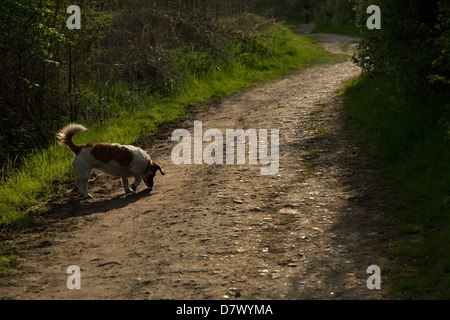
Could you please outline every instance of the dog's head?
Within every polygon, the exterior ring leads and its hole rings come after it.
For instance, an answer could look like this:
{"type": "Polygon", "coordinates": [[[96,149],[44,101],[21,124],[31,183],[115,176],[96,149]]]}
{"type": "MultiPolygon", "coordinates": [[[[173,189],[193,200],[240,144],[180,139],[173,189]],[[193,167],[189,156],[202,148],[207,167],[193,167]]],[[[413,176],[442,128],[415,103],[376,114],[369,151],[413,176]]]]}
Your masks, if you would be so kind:
{"type": "Polygon", "coordinates": [[[158,163],[152,160],[151,159],[149,165],[144,175],[143,179],[146,186],[150,189],[154,188],[153,187],[153,180],[158,170],[159,170],[162,175],[166,175],[164,171],[158,163]]]}

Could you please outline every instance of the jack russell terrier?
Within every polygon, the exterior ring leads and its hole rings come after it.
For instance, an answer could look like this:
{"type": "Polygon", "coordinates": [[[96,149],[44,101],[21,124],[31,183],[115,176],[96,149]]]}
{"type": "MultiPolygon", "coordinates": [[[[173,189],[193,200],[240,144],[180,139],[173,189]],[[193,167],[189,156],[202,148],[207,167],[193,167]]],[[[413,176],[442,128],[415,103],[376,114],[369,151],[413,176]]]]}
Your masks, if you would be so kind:
{"type": "Polygon", "coordinates": [[[158,163],[152,160],[148,154],[140,148],[129,145],[122,145],[114,143],[89,143],[81,145],[77,145],[73,143],[72,138],[76,133],[87,130],[84,126],[74,123],[68,125],[61,130],[56,135],[60,145],[69,147],[76,155],[72,163],[76,177],[76,182],[78,189],[87,200],[93,198],[88,192],[88,180],[91,174],[93,168],[101,170],[109,174],[122,178],[123,186],[127,194],[135,192],[142,179],[149,189],[153,189],[153,180],[158,170],[165,176],[165,173],[158,163]],[[134,177],[135,180],[130,189],[128,183],[128,177],[134,177]]]}

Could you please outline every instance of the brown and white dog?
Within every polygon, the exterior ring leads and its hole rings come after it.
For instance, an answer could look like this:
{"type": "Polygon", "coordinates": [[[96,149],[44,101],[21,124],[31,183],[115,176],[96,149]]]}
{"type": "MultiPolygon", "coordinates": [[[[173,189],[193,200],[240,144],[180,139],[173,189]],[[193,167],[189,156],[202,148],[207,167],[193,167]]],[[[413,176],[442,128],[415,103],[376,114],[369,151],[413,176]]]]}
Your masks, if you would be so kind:
{"type": "Polygon", "coordinates": [[[76,155],[72,163],[76,177],[76,181],[79,191],[88,199],[93,198],[88,192],[88,180],[91,174],[93,168],[101,170],[109,174],[122,178],[123,186],[126,193],[134,193],[143,179],[146,186],[151,189],[153,188],[153,180],[158,170],[165,176],[165,173],[158,163],[152,160],[148,154],[140,148],[129,145],[122,145],[114,143],[89,143],[81,145],[77,145],[73,143],[72,138],[76,133],[87,130],[84,126],[74,123],[68,125],[57,133],[59,144],[69,147],[76,155]],[[134,177],[135,180],[130,189],[128,183],[128,177],[134,177]]]}

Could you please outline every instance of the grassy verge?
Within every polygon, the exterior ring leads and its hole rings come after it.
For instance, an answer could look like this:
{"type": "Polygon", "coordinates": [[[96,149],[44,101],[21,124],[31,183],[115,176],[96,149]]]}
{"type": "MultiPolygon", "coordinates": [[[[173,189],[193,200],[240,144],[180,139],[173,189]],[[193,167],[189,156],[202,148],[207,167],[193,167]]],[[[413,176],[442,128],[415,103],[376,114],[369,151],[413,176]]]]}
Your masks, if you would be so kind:
{"type": "Polygon", "coordinates": [[[448,118],[449,103],[448,94],[424,90],[419,97],[403,93],[387,78],[379,76],[370,78],[359,77],[350,81],[344,93],[347,107],[352,115],[352,121],[367,142],[367,153],[376,159],[383,171],[379,173],[383,176],[388,187],[389,196],[395,199],[390,213],[398,222],[397,234],[392,243],[392,250],[388,253],[398,266],[385,270],[394,281],[393,293],[403,298],[450,299],[450,134],[448,118]]]}
{"type": "Polygon", "coordinates": [[[356,26],[355,26],[351,24],[344,25],[334,24],[329,24],[325,23],[323,24],[317,24],[313,30],[312,33],[314,33],[338,34],[353,37],[358,37],[360,36],[357,30],[356,26]]]}
{"type": "MultiPolygon", "coordinates": [[[[315,39],[297,36],[284,28],[279,28],[259,40],[267,47],[271,49],[269,53],[251,55],[242,50],[236,42],[230,50],[243,51],[240,58],[220,68],[213,68],[200,74],[189,77],[176,93],[164,98],[157,98],[147,95],[144,90],[136,91],[124,84],[116,83],[109,95],[109,105],[121,104],[114,100],[132,99],[136,106],[130,110],[120,110],[113,119],[106,120],[100,125],[89,126],[89,130],[76,136],[74,142],[116,142],[124,144],[130,144],[138,140],[142,133],[149,134],[154,133],[158,124],[173,121],[185,114],[186,106],[203,104],[213,99],[222,98],[243,88],[251,86],[266,80],[275,78],[314,64],[343,61],[347,56],[328,54],[315,39]]],[[[63,148],[54,142],[48,148],[36,151],[32,156],[22,159],[20,169],[3,177],[0,186],[0,226],[4,231],[26,227],[39,221],[39,213],[32,208],[45,199],[61,192],[60,182],[66,180],[71,171],[71,162],[73,155],[67,148],[63,148]]],[[[46,211],[42,207],[39,211],[46,211]]]]}

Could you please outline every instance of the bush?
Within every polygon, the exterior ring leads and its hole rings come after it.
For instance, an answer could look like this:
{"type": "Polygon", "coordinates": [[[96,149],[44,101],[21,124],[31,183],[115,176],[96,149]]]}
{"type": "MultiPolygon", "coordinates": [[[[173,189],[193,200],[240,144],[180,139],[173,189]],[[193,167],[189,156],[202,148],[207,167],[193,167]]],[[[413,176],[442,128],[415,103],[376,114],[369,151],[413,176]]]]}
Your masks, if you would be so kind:
{"type": "Polygon", "coordinates": [[[36,147],[46,145],[62,123],[78,119],[80,112],[80,103],[89,104],[93,101],[82,99],[79,85],[82,80],[80,76],[85,65],[82,61],[90,56],[95,41],[99,39],[101,30],[107,23],[109,16],[108,11],[100,11],[96,8],[97,2],[87,2],[83,8],[83,29],[75,31],[66,28],[66,9],[72,3],[67,0],[63,1],[47,0],[40,1],[40,5],[33,1],[24,0],[18,1],[6,0],[0,2],[0,56],[2,63],[0,70],[0,105],[2,116],[0,123],[0,165],[2,169],[9,158],[16,158],[29,152],[36,147]]]}
{"type": "Polygon", "coordinates": [[[449,41],[450,6],[447,0],[434,1],[406,0],[390,0],[388,1],[373,1],[373,4],[380,6],[381,10],[381,30],[369,30],[366,26],[368,15],[365,11],[367,7],[361,5],[357,21],[363,39],[359,45],[354,60],[367,73],[373,72],[388,75],[403,86],[411,90],[416,90],[431,80],[434,82],[439,81],[445,85],[449,84],[450,69],[449,60],[450,56],[449,41]]]}

